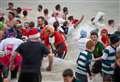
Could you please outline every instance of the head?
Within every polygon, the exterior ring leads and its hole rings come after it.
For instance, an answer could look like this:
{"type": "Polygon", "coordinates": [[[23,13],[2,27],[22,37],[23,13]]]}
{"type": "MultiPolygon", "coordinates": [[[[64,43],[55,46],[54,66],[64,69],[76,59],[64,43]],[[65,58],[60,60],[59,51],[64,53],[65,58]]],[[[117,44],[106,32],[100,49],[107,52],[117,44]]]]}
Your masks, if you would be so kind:
{"type": "Polygon", "coordinates": [[[80,33],[80,38],[86,38],[87,36],[87,32],[83,30],[81,30],[80,33]]]}
{"type": "Polygon", "coordinates": [[[15,5],[11,2],[10,3],[9,1],[8,6],[11,10],[14,6],[15,5]]]}
{"type": "Polygon", "coordinates": [[[29,22],[25,22],[24,25],[25,28],[28,29],[29,29],[29,22]]]}
{"type": "Polygon", "coordinates": [[[61,11],[61,7],[60,4],[57,4],[55,7],[56,10],[61,11]]]}
{"type": "Polygon", "coordinates": [[[24,10],[23,12],[23,16],[27,16],[28,14],[27,10],[24,10]]]}
{"type": "Polygon", "coordinates": [[[39,6],[38,4],[38,11],[41,12],[43,8],[44,7],[40,4],[39,6]]]}
{"type": "Polygon", "coordinates": [[[49,12],[47,8],[45,8],[43,12],[44,12],[44,15],[48,15],[49,12]]]}
{"type": "Polygon", "coordinates": [[[55,30],[56,31],[57,31],[59,26],[59,22],[57,21],[56,20],[53,24],[53,26],[55,30]]]}
{"type": "Polygon", "coordinates": [[[97,32],[91,32],[90,37],[93,42],[94,40],[94,43],[97,43],[98,39],[98,36],[97,32]]]}
{"type": "Polygon", "coordinates": [[[69,25],[68,21],[65,21],[63,24],[63,26],[67,27],[69,25]]]}
{"type": "Polygon", "coordinates": [[[102,29],[101,32],[101,36],[108,36],[108,32],[107,29],[102,29]]]}
{"type": "Polygon", "coordinates": [[[32,20],[29,24],[30,29],[34,28],[35,24],[32,20]]]}
{"type": "Polygon", "coordinates": [[[40,27],[42,27],[44,24],[44,19],[45,21],[44,17],[41,16],[37,18],[37,22],[40,27]]]}
{"type": "Polygon", "coordinates": [[[120,48],[117,52],[116,58],[116,62],[119,67],[120,67],[120,48]]]}
{"type": "Polygon", "coordinates": [[[68,15],[68,8],[66,7],[63,8],[63,13],[66,15],[68,15]]]}
{"type": "Polygon", "coordinates": [[[93,52],[95,48],[95,44],[94,41],[90,40],[88,40],[86,44],[86,50],[87,50],[91,52],[93,52]]]}
{"type": "Polygon", "coordinates": [[[19,14],[20,14],[22,10],[21,7],[18,7],[16,10],[18,15],[19,14]]]}
{"type": "Polygon", "coordinates": [[[63,75],[63,78],[64,82],[72,82],[74,78],[74,73],[72,69],[68,69],[64,70],[62,77],[63,75]]]}
{"type": "Polygon", "coordinates": [[[49,25],[47,26],[46,27],[46,33],[50,36],[48,37],[52,37],[54,35],[54,31],[55,31],[53,26],[49,25]]]}
{"type": "Polygon", "coordinates": [[[115,23],[116,22],[112,19],[108,20],[108,25],[112,27],[114,27],[115,23]]]}
{"type": "Polygon", "coordinates": [[[120,43],[120,36],[117,34],[111,34],[110,36],[109,34],[110,40],[110,44],[114,47],[116,48],[119,47],[120,43]]]}
{"type": "Polygon", "coordinates": [[[70,21],[71,21],[75,18],[73,16],[69,16],[68,19],[70,21]]]}
{"type": "Polygon", "coordinates": [[[10,20],[15,18],[15,14],[13,12],[9,12],[8,15],[8,17],[10,20]]]}

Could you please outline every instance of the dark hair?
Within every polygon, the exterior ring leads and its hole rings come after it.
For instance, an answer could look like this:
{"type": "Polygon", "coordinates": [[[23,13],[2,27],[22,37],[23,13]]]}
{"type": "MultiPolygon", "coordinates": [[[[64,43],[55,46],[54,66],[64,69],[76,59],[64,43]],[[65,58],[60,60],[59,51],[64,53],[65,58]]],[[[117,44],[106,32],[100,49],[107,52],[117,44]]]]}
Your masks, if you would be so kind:
{"type": "Polygon", "coordinates": [[[20,23],[22,23],[21,20],[17,19],[16,21],[20,23]]]}
{"type": "Polygon", "coordinates": [[[35,25],[36,24],[32,21],[29,23],[29,27],[34,27],[35,25]]]}
{"type": "Polygon", "coordinates": [[[49,13],[47,8],[44,9],[44,14],[48,14],[49,13]]]}
{"type": "Polygon", "coordinates": [[[44,8],[43,7],[40,3],[40,5],[38,5],[38,11],[40,11],[44,8]]]}
{"type": "Polygon", "coordinates": [[[27,10],[24,10],[23,13],[24,16],[27,16],[28,14],[27,10]]]}
{"type": "Polygon", "coordinates": [[[59,22],[57,21],[56,20],[53,24],[53,25],[55,29],[56,30],[57,30],[59,26],[59,22]]]}
{"type": "Polygon", "coordinates": [[[109,26],[110,25],[114,23],[114,21],[115,20],[111,19],[109,20],[108,21],[109,26]]]}
{"type": "Polygon", "coordinates": [[[8,13],[15,17],[15,13],[11,12],[8,13]]]}
{"type": "Polygon", "coordinates": [[[65,21],[63,24],[63,26],[67,26],[68,22],[69,21],[65,21]]]}
{"type": "Polygon", "coordinates": [[[60,10],[61,8],[60,4],[57,4],[55,7],[56,10],[60,10]]]}
{"type": "Polygon", "coordinates": [[[4,22],[5,18],[4,17],[0,17],[0,21],[4,22]]]}
{"type": "Polygon", "coordinates": [[[48,25],[48,21],[46,20],[44,20],[44,24],[47,25],[48,25]]]}
{"type": "Polygon", "coordinates": [[[62,73],[63,77],[69,76],[72,77],[74,76],[74,74],[72,69],[66,69],[65,71],[64,69],[63,75],[62,73]]]}
{"type": "Polygon", "coordinates": [[[18,12],[16,13],[21,13],[22,10],[21,7],[17,7],[16,11],[18,12]]]}
{"type": "Polygon", "coordinates": [[[96,35],[98,38],[98,33],[93,31],[89,34],[92,36],[92,35],[96,35]]]}
{"type": "Polygon", "coordinates": [[[11,2],[9,2],[8,5],[10,5],[14,6],[15,5],[11,2]]]}
{"type": "Polygon", "coordinates": [[[68,12],[68,8],[66,7],[64,7],[63,10],[64,14],[67,10],[68,12]]]}
{"type": "Polygon", "coordinates": [[[69,20],[73,20],[74,19],[73,16],[69,16],[68,19],[69,20]]]}

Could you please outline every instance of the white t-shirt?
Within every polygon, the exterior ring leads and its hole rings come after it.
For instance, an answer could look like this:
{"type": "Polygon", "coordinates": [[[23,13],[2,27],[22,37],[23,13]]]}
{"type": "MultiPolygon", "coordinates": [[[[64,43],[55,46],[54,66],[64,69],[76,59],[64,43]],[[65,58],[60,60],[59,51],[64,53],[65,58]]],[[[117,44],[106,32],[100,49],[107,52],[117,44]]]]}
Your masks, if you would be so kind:
{"type": "Polygon", "coordinates": [[[12,37],[11,38],[7,38],[1,41],[0,44],[0,49],[1,51],[5,51],[6,54],[10,54],[8,53],[12,54],[17,48],[22,42],[23,44],[23,41],[19,39],[12,37]]]}

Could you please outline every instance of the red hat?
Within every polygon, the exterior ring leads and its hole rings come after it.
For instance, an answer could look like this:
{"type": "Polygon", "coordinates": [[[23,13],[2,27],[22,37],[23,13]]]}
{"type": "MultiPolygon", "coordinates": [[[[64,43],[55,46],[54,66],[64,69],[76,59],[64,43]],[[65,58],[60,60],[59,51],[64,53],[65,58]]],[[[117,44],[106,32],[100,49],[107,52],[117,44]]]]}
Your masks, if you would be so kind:
{"type": "Polygon", "coordinates": [[[29,38],[33,38],[31,39],[36,38],[40,38],[40,34],[36,28],[34,28],[30,30],[28,34],[29,38]]]}
{"type": "Polygon", "coordinates": [[[101,30],[101,34],[103,32],[108,33],[108,30],[104,28],[104,29],[101,30]]]}

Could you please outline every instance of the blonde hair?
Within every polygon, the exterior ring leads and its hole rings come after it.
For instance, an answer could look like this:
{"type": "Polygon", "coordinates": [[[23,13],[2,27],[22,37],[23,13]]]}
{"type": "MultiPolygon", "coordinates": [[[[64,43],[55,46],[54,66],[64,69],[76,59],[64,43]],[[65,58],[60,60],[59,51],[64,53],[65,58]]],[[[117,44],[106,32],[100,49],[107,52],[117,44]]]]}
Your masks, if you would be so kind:
{"type": "Polygon", "coordinates": [[[95,45],[93,41],[92,40],[88,40],[86,44],[86,48],[89,49],[93,49],[91,48],[95,46],[95,45]]]}

